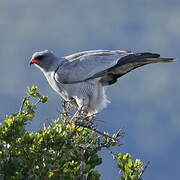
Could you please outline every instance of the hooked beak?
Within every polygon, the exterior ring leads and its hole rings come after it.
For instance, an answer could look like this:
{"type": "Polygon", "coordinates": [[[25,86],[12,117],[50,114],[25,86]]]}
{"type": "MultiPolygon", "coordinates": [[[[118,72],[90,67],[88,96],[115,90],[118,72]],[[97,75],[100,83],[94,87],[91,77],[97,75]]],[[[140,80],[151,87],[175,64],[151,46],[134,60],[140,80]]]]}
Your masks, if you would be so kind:
{"type": "Polygon", "coordinates": [[[29,65],[35,64],[39,62],[40,61],[36,59],[32,59],[29,64],[31,64],[29,65]]]}

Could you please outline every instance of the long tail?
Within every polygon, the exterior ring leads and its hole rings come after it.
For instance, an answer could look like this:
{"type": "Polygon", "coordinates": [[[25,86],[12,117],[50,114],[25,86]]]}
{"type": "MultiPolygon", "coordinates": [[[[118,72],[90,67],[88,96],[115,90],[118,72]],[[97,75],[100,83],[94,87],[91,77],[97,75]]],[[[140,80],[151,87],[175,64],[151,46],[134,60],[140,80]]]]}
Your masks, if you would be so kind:
{"type": "Polygon", "coordinates": [[[159,54],[149,53],[133,53],[135,54],[130,54],[124,57],[120,58],[120,59],[116,65],[110,68],[104,72],[105,73],[100,75],[104,77],[101,79],[101,83],[104,85],[108,85],[112,84],[116,82],[118,78],[126,74],[132,70],[145,65],[154,63],[169,62],[173,62],[177,60],[174,58],[161,58],[159,54]]]}
{"type": "Polygon", "coordinates": [[[130,63],[135,64],[137,64],[138,67],[144,65],[153,63],[168,62],[173,62],[177,60],[174,58],[164,58],[160,57],[160,54],[148,53],[134,53],[136,54],[131,54],[122,58],[121,59],[117,65],[117,66],[126,64],[130,63]]]}

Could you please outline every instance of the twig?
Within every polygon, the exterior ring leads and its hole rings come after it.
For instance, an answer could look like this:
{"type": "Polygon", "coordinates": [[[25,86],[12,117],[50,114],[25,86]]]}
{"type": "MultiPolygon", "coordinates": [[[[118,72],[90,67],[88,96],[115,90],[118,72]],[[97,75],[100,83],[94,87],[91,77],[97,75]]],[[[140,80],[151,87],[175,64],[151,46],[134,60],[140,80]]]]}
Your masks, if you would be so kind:
{"type": "Polygon", "coordinates": [[[92,127],[91,129],[90,127],[90,129],[103,136],[107,138],[109,138],[115,141],[118,141],[118,139],[113,137],[109,135],[104,132],[102,132],[98,130],[97,129],[92,127]]]}
{"type": "Polygon", "coordinates": [[[111,155],[112,155],[113,159],[117,159],[118,157],[118,155],[114,153],[113,153],[111,149],[107,147],[107,149],[111,155]]]}
{"type": "Polygon", "coordinates": [[[85,154],[85,150],[81,150],[80,152],[81,154],[80,159],[81,157],[80,167],[80,171],[79,178],[82,180],[86,180],[86,176],[84,172],[86,171],[84,171],[86,166],[84,154],[85,154]]]}
{"type": "Polygon", "coordinates": [[[23,111],[23,108],[26,101],[29,97],[25,97],[25,99],[24,97],[20,107],[19,113],[23,111]]]}
{"type": "Polygon", "coordinates": [[[109,135],[104,132],[102,132],[96,129],[96,128],[89,125],[86,125],[86,124],[82,122],[77,122],[76,120],[75,124],[80,126],[83,127],[87,128],[94,131],[99,134],[107,138],[109,138],[115,141],[116,143],[119,139],[118,140],[119,136],[121,136],[123,134],[121,130],[117,131],[119,132],[117,133],[115,138],[109,135]]]}
{"type": "Polygon", "coordinates": [[[40,99],[34,103],[33,106],[34,107],[36,107],[41,101],[41,99],[40,99]]]}
{"type": "Polygon", "coordinates": [[[148,161],[140,174],[138,178],[139,179],[140,179],[145,171],[148,167],[150,163],[150,161],[148,161]]]}
{"type": "MultiPolygon", "coordinates": [[[[21,104],[19,111],[19,113],[23,111],[24,105],[26,101],[27,100],[31,97],[29,96],[25,97],[24,97],[21,104]]],[[[41,101],[41,99],[38,100],[38,101],[33,104],[33,108],[37,106],[41,101]]],[[[27,112],[25,115],[28,114],[27,112]]]]}
{"type": "Polygon", "coordinates": [[[28,154],[25,149],[25,147],[22,147],[22,149],[27,158],[27,159],[31,161],[31,160],[28,154]]]}
{"type": "Polygon", "coordinates": [[[107,148],[107,149],[111,146],[113,145],[111,143],[107,144],[109,143],[101,143],[98,145],[94,145],[90,144],[86,145],[82,144],[76,146],[85,150],[96,149],[107,148]]]}
{"type": "Polygon", "coordinates": [[[62,148],[59,149],[59,156],[62,156],[64,152],[63,153],[63,149],[64,145],[69,141],[70,143],[72,139],[76,133],[76,131],[72,131],[70,135],[69,133],[68,139],[64,139],[60,146],[58,146],[62,148]]]}

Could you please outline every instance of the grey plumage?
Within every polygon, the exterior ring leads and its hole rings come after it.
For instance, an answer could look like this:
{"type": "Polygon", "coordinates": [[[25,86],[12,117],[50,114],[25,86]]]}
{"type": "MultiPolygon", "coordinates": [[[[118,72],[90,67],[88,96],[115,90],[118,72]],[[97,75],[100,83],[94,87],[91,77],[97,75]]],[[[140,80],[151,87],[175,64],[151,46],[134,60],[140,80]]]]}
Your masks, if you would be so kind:
{"type": "Polygon", "coordinates": [[[102,110],[107,105],[108,101],[105,94],[105,86],[110,85],[116,82],[118,78],[122,76],[132,70],[141,66],[148,64],[162,62],[171,62],[176,60],[173,58],[161,58],[159,54],[147,53],[133,53],[129,51],[113,50],[100,50],[86,51],[74,54],[60,58],[56,57],[52,52],[47,50],[43,51],[34,53],[31,60],[31,64],[35,64],[44,74],[52,88],[57,92],[67,101],[74,100],[76,108],[86,107],[89,115],[96,113],[102,110]]]}

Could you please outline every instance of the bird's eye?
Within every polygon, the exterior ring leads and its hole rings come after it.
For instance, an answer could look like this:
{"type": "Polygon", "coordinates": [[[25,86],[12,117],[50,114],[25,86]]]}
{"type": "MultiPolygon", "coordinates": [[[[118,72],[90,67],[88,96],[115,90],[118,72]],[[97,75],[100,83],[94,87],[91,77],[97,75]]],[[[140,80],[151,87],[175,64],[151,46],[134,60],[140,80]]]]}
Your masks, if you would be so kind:
{"type": "Polygon", "coordinates": [[[41,60],[45,57],[42,55],[38,55],[40,56],[36,56],[35,59],[40,60],[41,60]]]}

